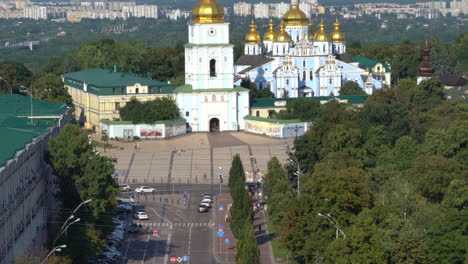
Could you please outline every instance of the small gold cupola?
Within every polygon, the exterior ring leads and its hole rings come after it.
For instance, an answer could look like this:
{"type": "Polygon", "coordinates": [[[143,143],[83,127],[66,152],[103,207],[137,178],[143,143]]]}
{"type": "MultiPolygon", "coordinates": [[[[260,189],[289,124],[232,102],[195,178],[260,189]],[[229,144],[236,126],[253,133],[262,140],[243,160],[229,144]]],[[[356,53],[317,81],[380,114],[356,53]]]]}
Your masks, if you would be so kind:
{"type": "Polygon", "coordinates": [[[245,40],[246,44],[261,44],[261,40],[260,35],[257,31],[257,27],[252,18],[252,21],[250,25],[249,26],[250,30],[246,35],[245,40]]]}
{"type": "Polygon", "coordinates": [[[322,20],[319,25],[319,30],[315,35],[314,41],[321,42],[329,42],[329,38],[328,34],[325,30],[325,25],[323,21],[324,20],[322,20]]]}
{"type": "Polygon", "coordinates": [[[275,41],[276,35],[277,34],[274,28],[274,24],[272,19],[271,18],[268,25],[269,29],[269,30],[265,33],[263,37],[263,41],[275,41]]]}
{"type": "Polygon", "coordinates": [[[284,24],[280,24],[279,29],[280,29],[276,36],[275,42],[291,42],[292,40],[290,36],[285,30],[285,26],[284,24]]]}
{"type": "Polygon", "coordinates": [[[224,11],[223,6],[219,4],[216,0],[202,0],[193,8],[192,13],[193,23],[224,23],[224,11]]]}
{"type": "Polygon", "coordinates": [[[341,23],[340,23],[337,18],[336,21],[334,24],[334,30],[331,35],[332,35],[332,42],[335,43],[344,43],[345,41],[344,33],[341,30],[341,23]]]}

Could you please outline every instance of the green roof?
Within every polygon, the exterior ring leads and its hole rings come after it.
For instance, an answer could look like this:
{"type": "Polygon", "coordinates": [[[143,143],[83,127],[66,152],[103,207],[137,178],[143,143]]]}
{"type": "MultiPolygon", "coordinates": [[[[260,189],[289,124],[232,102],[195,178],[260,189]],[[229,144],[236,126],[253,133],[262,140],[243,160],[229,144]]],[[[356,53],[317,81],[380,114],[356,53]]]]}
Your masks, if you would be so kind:
{"type": "Polygon", "coordinates": [[[4,165],[7,160],[12,159],[17,151],[22,149],[35,138],[41,135],[52,126],[56,125],[58,121],[58,117],[62,115],[67,109],[67,105],[33,99],[32,101],[33,107],[33,116],[40,116],[46,118],[34,119],[32,125],[29,118],[31,107],[31,98],[19,95],[0,95],[0,167],[4,165]]]}
{"type": "Polygon", "coordinates": [[[358,61],[359,66],[365,69],[369,68],[373,68],[376,64],[381,63],[385,69],[386,72],[391,72],[390,66],[386,63],[382,63],[371,59],[363,56],[355,56],[354,59],[357,63],[358,61]]]}
{"type": "MultiPolygon", "coordinates": [[[[332,96],[310,97],[300,97],[303,99],[313,100],[320,101],[327,101],[335,99],[342,101],[347,99],[348,103],[359,105],[364,104],[368,96],[366,95],[350,95],[348,96],[332,96]]],[[[251,108],[285,108],[287,105],[275,105],[275,102],[287,102],[298,99],[300,98],[257,98],[254,99],[251,108]]]]}
{"type": "Polygon", "coordinates": [[[245,120],[250,120],[266,122],[273,123],[302,123],[305,122],[298,119],[282,120],[278,119],[268,118],[253,116],[252,116],[249,115],[244,117],[245,120]]]}
{"type": "Polygon", "coordinates": [[[182,85],[184,86],[179,86],[175,88],[175,93],[187,93],[206,92],[236,92],[249,91],[249,89],[240,86],[236,86],[233,88],[222,88],[216,89],[218,88],[208,89],[196,89],[194,90],[191,85],[182,85]]]}
{"type": "Polygon", "coordinates": [[[132,86],[138,83],[143,86],[164,86],[170,84],[146,78],[138,77],[126,72],[118,72],[108,69],[97,68],[76,72],[68,73],[61,75],[65,78],[81,82],[98,87],[121,87],[132,86]]]}
{"type": "MultiPolygon", "coordinates": [[[[132,121],[118,121],[106,119],[101,119],[100,122],[107,125],[131,125],[133,124],[132,121]]],[[[173,123],[182,122],[186,122],[186,119],[182,117],[180,117],[180,118],[172,120],[162,120],[156,121],[150,124],[162,124],[173,123]]]]}
{"type": "Polygon", "coordinates": [[[31,99],[30,97],[19,95],[13,94],[15,95],[0,95],[0,116],[14,116],[18,117],[23,116],[31,116],[31,101],[33,108],[33,116],[59,116],[66,111],[68,107],[66,104],[62,104],[35,99],[31,99]]]}

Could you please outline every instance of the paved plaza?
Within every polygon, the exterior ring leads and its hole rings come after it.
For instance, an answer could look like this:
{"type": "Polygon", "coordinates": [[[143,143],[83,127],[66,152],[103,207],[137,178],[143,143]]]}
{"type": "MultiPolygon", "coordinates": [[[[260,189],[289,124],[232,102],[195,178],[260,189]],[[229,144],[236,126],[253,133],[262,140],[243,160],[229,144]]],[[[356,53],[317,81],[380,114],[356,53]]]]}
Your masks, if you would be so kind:
{"type": "Polygon", "coordinates": [[[267,162],[276,155],[282,163],[288,158],[282,147],[286,141],[292,146],[292,140],[276,139],[240,132],[223,132],[221,133],[195,133],[171,139],[161,140],[146,140],[138,141],[139,148],[135,150],[135,142],[109,142],[118,148],[107,149],[105,154],[117,159],[116,169],[118,181],[122,183],[143,184],[171,183],[182,184],[220,184],[218,175],[220,166],[226,185],[233,155],[239,154],[246,172],[254,172],[257,167],[260,172],[267,172],[267,162]]]}

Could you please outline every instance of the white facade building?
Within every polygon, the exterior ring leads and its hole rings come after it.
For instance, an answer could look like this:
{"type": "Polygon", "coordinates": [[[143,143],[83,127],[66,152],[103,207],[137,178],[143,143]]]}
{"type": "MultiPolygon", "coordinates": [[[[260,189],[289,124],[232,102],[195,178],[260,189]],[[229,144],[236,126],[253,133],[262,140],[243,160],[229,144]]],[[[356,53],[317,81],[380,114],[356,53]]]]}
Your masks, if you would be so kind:
{"type": "Polygon", "coordinates": [[[243,117],[249,114],[249,98],[248,89],[234,86],[233,46],[229,40],[229,23],[224,21],[224,9],[218,2],[210,0],[201,0],[193,10],[192,15],[193,19],[189,24],[189,43],[185,45],[185,81],[186,85],[176,88],[176,101],[183,117],[187,120],[188,129],[192,131],[223,131],[244,129],[244,121],[243,117]]]}
{"type": "Polygon", "coordinates": [[[47,7],[43,6],[29,6],[24,9],[24,17],[38,20],[41,19],[47,19],[47,7]]]}
{"type": "Polygon", "coordinates": [[[292,97],[305,97],[338,95],[342,85],[348,81],[356,82],[366,93],[371,94],[377,89],[381,89],[386,85],[390,86],[390,66],[386,63],[380,63],[361,56],[353,57],[346,53],[346,46],[344,34],[341,30],[341,23],[337,20],[333,25],[333,31],[329,33],[323,21],[319,24],[317,32],[306,14],[301,10],[297,0],[293,0],[288,11],[284,14],[278,31],[274,30],[274,23],[270,20],[268,30],[261,40],[254,23],[249,26],[251,30],[246,36],[244,55],[239,58],[235,65],[235,84],[240,85],[243,79],[247,79],[255,83],[258,89],[268,89],[277,97],[287,96],[292,97]]]}

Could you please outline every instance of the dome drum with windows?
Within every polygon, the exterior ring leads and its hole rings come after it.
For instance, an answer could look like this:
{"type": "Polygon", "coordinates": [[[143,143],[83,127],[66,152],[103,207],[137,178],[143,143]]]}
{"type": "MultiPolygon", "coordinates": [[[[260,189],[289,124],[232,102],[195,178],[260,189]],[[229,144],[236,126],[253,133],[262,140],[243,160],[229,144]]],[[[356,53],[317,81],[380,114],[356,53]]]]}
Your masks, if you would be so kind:
{"type": "Polygon", "coordinates": [[[215,0],[201,0],[192,10],[193,23],[224,23],[224,10],[222,6],[215,0]]]}

